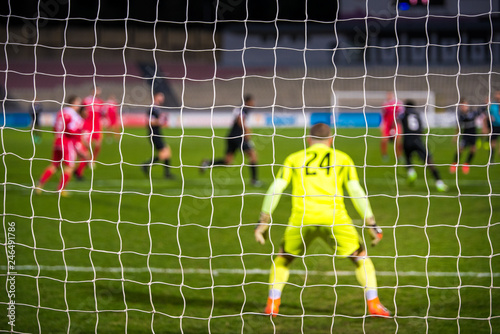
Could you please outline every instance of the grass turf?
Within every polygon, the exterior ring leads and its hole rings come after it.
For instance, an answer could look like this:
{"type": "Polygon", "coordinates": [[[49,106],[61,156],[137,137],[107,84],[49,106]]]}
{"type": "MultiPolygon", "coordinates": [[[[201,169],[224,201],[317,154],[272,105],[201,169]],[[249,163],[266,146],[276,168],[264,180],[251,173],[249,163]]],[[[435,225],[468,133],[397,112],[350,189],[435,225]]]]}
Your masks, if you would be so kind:
{"type": "MultiPolygon", "coordinates": [[[[378,129],[371,130],[366,137],[364,129],[338,129],[334,146],[350,154],[357,165],[360,178],[367,188],[377,221],[384,228],[385,238],[376,248],[367,247],[378,272],[379,295],[384,304],[396,314],[392,319],[366,318],[362,289],[357,286],[350,261],[336,258],[318,240],[308,251],[308,256],[293,262],[289,284],[284,291],[280,317],[273,319],[261,314],[267,297],[268,270],[273,252],[277,252],[290,209],[290,196],[283,196],[275,215],[270,240],[265,246],[258,245],[253,239],[253,230],[265,192],[280,164],[288,154],[304,147],[303,129],[276,129],[257,129],[253,138],[259,155],[259,173],[265,187],[255,188],[249,184],[249,171],[238,156],[233,166],[219,167],[200,175],[198,166],[202,158],[223,155],[225,130],[168,129],[165,133],[172,148],[175,180],[163,180],[161,166],[154,166],[149,176],[143,174],[140,164],[152,155],[143,129],[128,129],[120,142],[104,143],[96,169],[86,171],[86,181],[72,180],[68,186],[70,197],[60,197],[56,191],[59,173],[48,183],[43,194],[37,197],[32,188],[51,156],[52,134],[43,133],[43,143],[34,145],[30,131],[2,129],[3,161],[1,165],[4,227],[0,242],[5,246],[7,222],[15,222],[16,306],[16,331],[51,333],[125,332],[190,333],[279,332],[334,333],[451,333],[464,332],[487,333],[500,331],[499,273],[500,233],[499,219],[500,165],[487,165],[489,150],[479,149],[469,175],[450,175],[447,170],[457,146],[452,141],[452,130],[435,130],[427,139],[444,180],[451,187],[448,193],[437,193],[430,172],[425,179],[423,166],[417,167],[418,179],[412,188],[406,184],[404,167],[397,167],[394,156],[387,163],[380,159],[378,129]]],[[[8,330],[6,289],[0,289],[0,330],[8,330]]],[[[6,252],[1,258],[0,285],[6,286],[6,252]]],[[[354,219],[358,217],[347,199],[348,209],[354,219]]]]}

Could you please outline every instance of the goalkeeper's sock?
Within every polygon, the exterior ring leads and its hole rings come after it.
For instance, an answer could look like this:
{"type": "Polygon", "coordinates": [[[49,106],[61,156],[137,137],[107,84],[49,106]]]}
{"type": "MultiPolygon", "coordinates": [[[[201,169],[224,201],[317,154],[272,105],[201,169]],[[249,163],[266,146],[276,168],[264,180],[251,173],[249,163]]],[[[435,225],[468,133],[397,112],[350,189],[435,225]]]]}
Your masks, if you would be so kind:
{"type": "Polygon", "coordinates": [[[283,256],[278,256],[274,259],[274,263],[271,265],[269,282],[271,283],[269,291],[269,297],[273,299],[281,298],[281,293],[289,277],[289,268],[290,264],[283,256]]]}
{"type": "Polygon", "coordinates": [[[366,257],[359,257],[355,262],[357,267],[355,270],[356,277],[359,283],[365,290],[366,299],[371,300],[378,297],[377,286],[377,282],[375,269],[373,263],[370,258],[366,257]]]}
{"type": "Polygon", "coordinates": [[[39,186],[41,187],[54,175],[55,171],[49,167],[43,173],[39,181],[39,186]]]}
{"type": "Polygon", "coordinates": [[[60,182],[58,189],[59,191],[64,190],[67,184],[71,178],[71,173],[63,172],[63,176],[62,174],[60,182]]]}

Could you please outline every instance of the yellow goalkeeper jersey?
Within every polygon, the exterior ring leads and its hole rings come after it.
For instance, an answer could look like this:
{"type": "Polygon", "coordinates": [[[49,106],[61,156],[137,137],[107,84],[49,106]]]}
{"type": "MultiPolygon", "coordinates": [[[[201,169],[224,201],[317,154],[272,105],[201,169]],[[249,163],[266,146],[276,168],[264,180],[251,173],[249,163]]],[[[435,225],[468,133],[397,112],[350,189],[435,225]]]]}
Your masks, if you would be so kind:
{"type": "Polygon", "coordinates": [[[346,210],[344,202],[344,186],[346,182],[359,179],[352,159],[346,154],[321,143],[317,143],[304,150],[299,151],[288,156],[285,160],[284,165],[277,174],[277,178],[285,180],[288,184],[292,181],[292,211],[289,221],[291,225],[314,224],[322,224],[326,225],[352,223],[346,210]]]}

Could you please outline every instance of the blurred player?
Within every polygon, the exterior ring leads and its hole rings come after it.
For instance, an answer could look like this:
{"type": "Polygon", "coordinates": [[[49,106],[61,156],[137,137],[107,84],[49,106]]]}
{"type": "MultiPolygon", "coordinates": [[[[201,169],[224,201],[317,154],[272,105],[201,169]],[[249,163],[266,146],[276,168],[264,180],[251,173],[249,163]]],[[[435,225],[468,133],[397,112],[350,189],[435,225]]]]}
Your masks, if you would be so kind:
{"type": "Polygon", "coordinates": [[[247,125],[246,120],[251,107],[255,106],[253,96],[247,94],[244,99],[244,106],[241,108],[235,108],[233,111],[233,124],[227,136],[227,148],[225,157],[217,159],[211,164],[210,164],[209,160],[203,160],[200,172],[204,172],[207,167],[215,165],[230,165],[234,159],[235,152],[242,150],[244,154],[248,156],[250,160],[251,184],[256,187],[261,186],[261,182],[258,180],[257,169],[257,154],[252,141],[251,140],[251,130],[247,125]]]}
{"type": "Polygon", "coordinates": [[[435,183],[437,190],[443,192],[448,190],[448,188],[441,179],[439,172],[434,165],[432,157],[430,153],[423,143],[422,138],[423,129],[421,119],[417,110],[415,110],[415,103],[411,100],[407,100],[405,103],[405,107],[403,112],[399,117],[403,133],[403,143],[404,153],[408,170],[407,171],[407,179],[409,184],[413,184],[417,178],[417,174],[413,166],[412,159],[412,154],[416,153],[431,171],[435,180],[435,183]]]}
{"type": "MultiPolygon", "coordinates": [[[[497,140],[500,135],[500,90],[495,92],[494,98],[494,102],[489,106],[489,120],[486,120],[490,123],[491,129],[491,144],[490,159],[490,163],[494,163],[494,158],[495,152],[497,145],[497,140]]],[[[498,152],[500,155],[500,146],[498,152]]]]}
{"type": "Polygon", "coordinates": [[[110,95],[104,104],[104,113],[106,117],[107,122],[106,122],[108,134],[116,139],[119,139],[120,133],[120,124],[118,120],[118,104],[114,95],[110,95]]]}
{"type": "Polygon", "coordinates": [[[459,103],[458,110],[458,126],[457,133],[459,137],[459,151],[455,154],[452,166],[450,168],[450,173],[456,173],[459,160],[463,151],[468,148],[469,152],[466,162],[462,166],[462,171],[464,174],[468,174],[470,170],[470,164],[476,152],[476,138],[477,140],[476,132],[476,120],[482,113],[478,110],[472,110],[466,98],[462,98],[459,103]]]}
{"type": "Polygon", "coordinates": [[[402,112],[403,108],[402,102],[400,100],[396,99],[393,92],[387,92],[386,96],[386,100],[382,108],[381,135],[382,135],[381,142],[381,152],[383,160],[387,160],[387,145],[389,141],[395,141],[396,149],[396,153],[398,157],[401,156],[401,146],[398,142],[398,138],[400,133],[400,130],[397,125],[397,121],[398,115],[402,112]]]}
{"type": "Polygon", "coordinates": [[[351,259],[356,267],[355,272],[358,282],[364,287],[369,314],[379,316],[390,316],[390,312],[381,304],[378,297],[376,273],[372,261],[367,255],[363,244],[346,210],[344,202],[344,187],[346,188],[357,211],[364,221],[372,239],[372,245],[376,245],[382,238],[382,231],[377,225],[368,199],[360,184],[354,163],[348,155],[332,148],[332,139],[330,127],[320,122],[311,128],[308,140],[309,147],[288,156],[269,189],[263,203],[259,222],[255,230],[255,237],[257,242],[264,244],[271,220],[271,216],[288,184],[292,182],[292,210],[279,253],[271,265],[269,295],[265,313],[275,316],[279,313],[282,291],[289,277],[289,268],[294,258],[303,256],[313,240],[319,237],[327,243],[336,256],[351,259]]]}
{"type": "Polygon", "coordinates": [[[160,92],[155,92],[153,98],[153,106],[148,110],[147,115],[148,122],[147,125],[148,135],[151,137],[147,139],[152,141],[154,149],[157,153],[153,158],[144,162],[142,167],[145,174],[149,177],[149,171],[152,164],[161,161],[164,165],[164,177],[168,179],[173,179],[173,176],[170,171],[170,167],[171,149],[169,145],[164,143],[161,130],[163,123],[166,125],[166,120],[163,116],[160,108],[163,104],[165,100],[164,94],[160,92]]]}
{"type": "Polygon", "coordinates": [[[479,112],[479,115],[476,120],[476,123],[481,130],[482,135],[477,137],[476,146],[478,149],[482,148],[489,151],[489,134],[491,133],[491,129],[488,115],[489,99],[490,98],[486,98],[483,104],[476,108],[479,112]]]}
{"type": "Polygon", "coordinates": [[[83,150],[80,143],[82,128],[84,122],[78,111],[80,111],[82,102],[80,98],[76,96],[72,96],[67,99],[66,105],[57,115],[54,127],[55,137],[52,162],[43,172],[37,186],[37,193],[40,194],[47,181],[54,175],[58,168],[62,166],[62,175],[61,180],[57,189],[64,195],[63,191],[71,178],[74,170],[77,155],[85,159],[89,159],[83,150]]]}
{"type": "MultiPolygon", "coordinates": [[[[100,97],[101,93],[101,88],[97,85],[90,95],[83,99],[83,104],[86,112],[86,116],[84,120],[83,131],[84,134],[82,140],[84,147],[92,154],[90,154],[92,165],[96,160],[101,148],[102,140],[102,127],[101,123],[102,119],[104,102],[100,97]]],[[[75,173],[76,178],[81,180],[83,177],[83,173],[89,162],[87,161],[81,161],[75,173]]]]}
{"type": "Polygon", "coordinates": [[[41,130],[40,121],[41,115],[43,111],[43,107],[41,103],[37,101],[34,101],[30,107],[30,114],[32,118],[32,126],[33,138],[35,143],[40,143],[41,141],[41,133],[40,128],[41,130]]]}

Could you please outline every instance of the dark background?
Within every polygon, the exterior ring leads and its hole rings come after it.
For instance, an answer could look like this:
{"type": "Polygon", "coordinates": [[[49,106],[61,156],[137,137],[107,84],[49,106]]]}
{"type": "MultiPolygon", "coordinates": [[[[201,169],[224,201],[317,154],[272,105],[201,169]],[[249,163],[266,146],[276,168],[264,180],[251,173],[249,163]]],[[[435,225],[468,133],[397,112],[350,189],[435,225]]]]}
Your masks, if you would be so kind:
{"type": "MultiPolygon", "coordinates": [[[[62,20],[69,18],[76,19],[81,18],[81,24],[91,24],[95,18],[102,20],[114,20],[127,18],[133,23],[143,21],[152,22],[156,20],[179,23],[189,20],[201,23],[213,23],[217,18],[217,22],[228,22],[232,20],[268,21],[279,20],[305,20],[326,22],[335,20],[338,15],[338,1],[312,0],[222,0],[218,2],[214,0],[179,0],[175,1],[157,0],[137,0],[119,1],[103,0],[71,1],[69,6],[68,0],[42,0],[38,7],[38,0],[7,1],[3,0],[0,4],[0,10],[1,20],[7,20],[7,15],[11,14],[10,24],[22,24],[22,18],[35,18],[39,15],[43,18],[54,18],[62,20]]],[[[429,4],[430,8],[442,6],[445,0],[432,0],[429,4]]],[[[388,0],[395,9],[397,3],[401,6],[409,0],[388,0]]],[[[417,6],[428,6],[418,2],[417,6]]]]}

